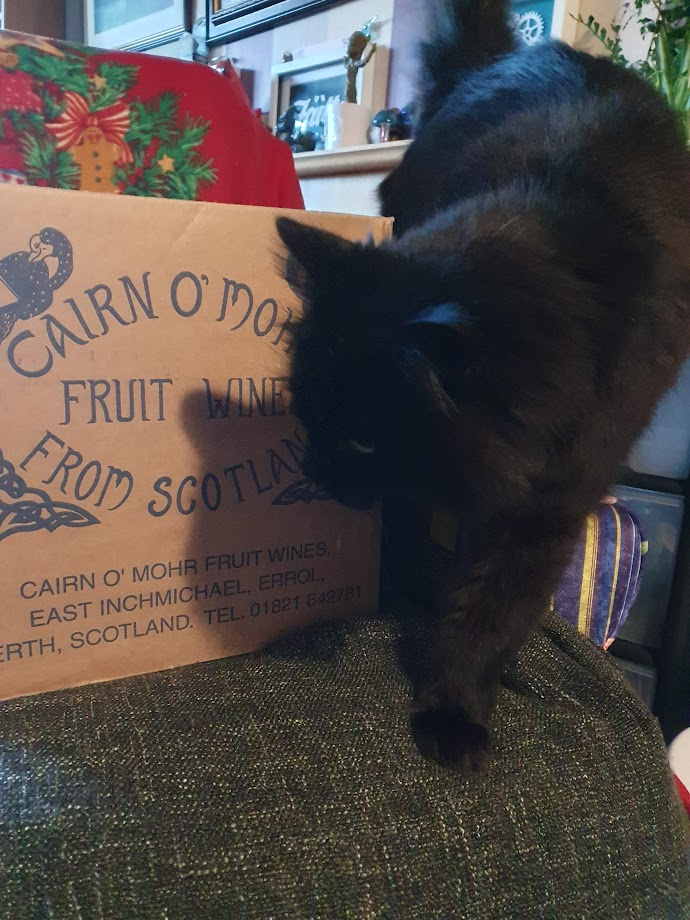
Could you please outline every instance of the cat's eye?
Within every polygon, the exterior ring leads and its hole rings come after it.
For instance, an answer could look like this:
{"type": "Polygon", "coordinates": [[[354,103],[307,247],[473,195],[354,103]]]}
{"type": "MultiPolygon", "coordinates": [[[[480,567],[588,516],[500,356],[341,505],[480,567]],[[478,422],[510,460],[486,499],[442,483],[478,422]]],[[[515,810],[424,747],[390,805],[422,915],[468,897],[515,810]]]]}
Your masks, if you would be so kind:
{"type": "Polygon", "coordinates": [[[371,443],[364,443],[354,439],[350,439],[348,443],[350,448],[356,452],[365,455],[369,455],[375,453],[375,446],[371,443]]]}

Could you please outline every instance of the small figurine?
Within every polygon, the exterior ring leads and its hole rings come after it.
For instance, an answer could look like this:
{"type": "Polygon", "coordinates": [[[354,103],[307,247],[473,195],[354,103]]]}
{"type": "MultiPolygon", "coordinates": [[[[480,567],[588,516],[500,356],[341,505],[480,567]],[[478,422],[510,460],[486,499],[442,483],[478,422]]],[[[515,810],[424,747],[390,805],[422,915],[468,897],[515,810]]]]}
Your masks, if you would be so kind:
{"type": "Polygon", "coordinates": [[[295,153],[312,152],[316,149],[319,138],[313,131],[302,131],[294,138],[291,144],[292,151],[295,153]]]}
{"type": "Polygon", "coordinates": [[[370,61],[376,51],[377,45],[372,39],[371,28],[378,17],[374,17],[364,25],[362,29],[353,33],[349,38],[346,55],[344,62],[347,74],[346,87],[346,102],[357,103],[357,72],[370,61]]]}
{"type": "Polygon", "coordinates": [[[396,108],[380,110],[374,117],[372,121],[372,125],[375,130],[371,132],[371,139],[372,143],[385,143],[402,139],[403,130],[400,118],[400,110],[396,108]]]}
{"type": "Polygon", "coordinates": [[[296,128],[296,118],[299,112],[299,106],[292,104],[280,117],[276,125],[275,134],[279,139],[288,143],[292,143],[296,128]]]}
{"type": "Polygon", "coordinates": [[[407,140],[412,137],[414,126],[414,107],[411,105],[402,110],[395,108],[381,110],[373,117],[370,138],[372,143],[383,143],[392,141],[407,140]]]}
{"type": "Polygon", "coordinates": [[[298,121],[300,106],[293,103],[279,119],[276,126],[275,133],[278,138],[291,146],[292,151],[296,153],[311,152],[315,150],[319,139],[316,133],[303,130],[303,122],[298,121]]]}

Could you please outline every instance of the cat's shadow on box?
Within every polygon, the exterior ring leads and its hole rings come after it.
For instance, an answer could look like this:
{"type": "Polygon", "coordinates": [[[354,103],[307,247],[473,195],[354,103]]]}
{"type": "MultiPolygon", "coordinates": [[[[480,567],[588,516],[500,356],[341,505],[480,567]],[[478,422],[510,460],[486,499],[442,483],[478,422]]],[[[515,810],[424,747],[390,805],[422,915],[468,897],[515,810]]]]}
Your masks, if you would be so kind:
{"type": "MultiPolygon", "coordinates": [[[[217,580],[246,583],[252,577],[250,553],[263,547],[271,539],[270,526],[261,515],[262,508],[270,507],[270,500],[258,502],[247,460],[265,455],[267,435],[261,424],[245,424],[238,401],[231,399],[223,406],[222,417],[210,418],[208,390],[200,388],[187,393],[182,402],[181,422],[195,459],[187,475],[188,483],[179,495],[177,483],[168,490],[188,528],[185,558],[197,561],[199,581],[214,576],[213,563],[222,553],[232,557],[237,565],[217,573],[217,580]],[[206,559],[212,567],[206,572],[206,559]]],[[[419,675],[419,667],[433,624],[429,587],[437,585],[448,561],[424,536],[418,513],[405,506],[384,508],[380,608],[365,619],[394,620],[393,634],[400,667],[414,684],[419,675]]],[[[258,653],[283,659],[330,661],[340,658],[352,632],[358,630],[363,618],[353,618],[296,627],[284,635],[270,640],[258,653]]],[[[196,622],[213,633],[213,644],[229,654],[237,653],[238,630],[254,628],[250,620],[228,624],[225,630],[199,616],[196,622]]],[[[230,599],[200,605],[200,607],[242,606],[230,599]]]]}
{"type": "MultiPolygon", "coordinates": [[[[204,389],[190,391],[182,401],[181,418],[183,428],[195,455],[194,467],[188,471],[188,483],[180,499],[181,513],[189,528],[186,544],[186,559],[196,560],[199,581],[229,583],[231,595],[234,581],[242,591],[256,582],[259,552],[271,541],[270,509],[273,495],[257,495],[256,478],[261,482],[267,473],[259,467],[259,459],[266,456],[266,445],[272,441],[261,422],[247,424],[241,413],[246,410],[235,399],[223,400],[222,417],[210,418],[209,393],[204,389]],[[219,564],[218,559],[223,555],[232,559],[219,564]]],[[[345,645],[347,628],[354,621],[346,620],[314,625],[296,626],[277,638],[267,639],[257,653],[283,658],[328,660],[339,657],[345,645]]],[[[234,655],[240,641],[247,647],[254,641],[260,618],[246,617],[246,609],[257,595],[253,592],[202,604],[199,608],[233,608],[237,621],[226,622],[208,624],[206,614],[197,617],[198,625],[213,632],[213,645],[234,655]]],[[[175,488],[171,488],[173,504],[178,501],[175,488]]]]}

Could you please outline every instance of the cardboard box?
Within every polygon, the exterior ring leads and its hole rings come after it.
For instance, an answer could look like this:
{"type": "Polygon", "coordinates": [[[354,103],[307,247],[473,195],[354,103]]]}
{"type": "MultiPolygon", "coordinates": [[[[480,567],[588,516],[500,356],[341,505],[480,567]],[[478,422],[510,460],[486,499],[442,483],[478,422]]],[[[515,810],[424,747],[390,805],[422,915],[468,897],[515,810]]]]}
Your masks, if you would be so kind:
{"type": "MultiPolygon", "coordinates": [[[[379,528],[376,516],[352,512],[323,497],[300,473],[303,441],[288,408],[286,330],[301,304],[276,270],[281,246],[274,228],[275,210],[7,187],[0,190],[0,699],[126,676],[254,650],[314,619],[374,611],[378,600],[379,528]]],[[[389,235],[389,221],[298,212],[293,215],[353,239],[389,235]]]]}

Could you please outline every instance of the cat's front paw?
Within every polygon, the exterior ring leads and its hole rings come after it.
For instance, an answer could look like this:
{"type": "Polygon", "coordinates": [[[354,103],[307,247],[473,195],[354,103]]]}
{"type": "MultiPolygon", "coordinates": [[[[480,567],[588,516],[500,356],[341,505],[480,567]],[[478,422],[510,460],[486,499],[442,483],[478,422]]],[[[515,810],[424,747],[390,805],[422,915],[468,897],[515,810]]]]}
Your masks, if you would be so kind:
{"type": "Polygon", "coordinates": [[[414,740],[422,756],[437,763],[443,767],[463,773],[480,771],[487,758],[490,744],[490,734],[487,728],[468,719],[462,709],[450,707],[428,708],[414,713],[410,719],[414,740]]]}

